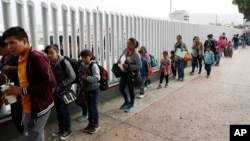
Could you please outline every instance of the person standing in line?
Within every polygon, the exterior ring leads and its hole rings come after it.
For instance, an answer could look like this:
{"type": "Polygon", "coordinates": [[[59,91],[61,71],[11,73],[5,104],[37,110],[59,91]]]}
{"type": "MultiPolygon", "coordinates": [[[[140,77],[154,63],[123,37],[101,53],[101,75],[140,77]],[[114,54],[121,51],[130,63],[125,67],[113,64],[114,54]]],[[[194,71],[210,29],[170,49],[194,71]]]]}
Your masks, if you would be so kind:
{"type": "Polygon", "coordinates": [[[148,71],[148,76],[146,81],[145,84],[145,88],[143,89],[147,90],[147,88],[149,88],[151,84],[151,78],[153,74],[153,69],[151,65],[151,60],[150,55],[147,50],[145,46],[143,46],[139,49],[142,51],[143,51],[144,56],[142,57],[146,58],[147,61],[149,65],[149,70],[148,68],[149,73],[148,71]]]}
{"type": "Polygon", "coordinates": [[[164,77],[166,81],[166,82],[164,87],[166,88],[168,86],[169,78],[170,62],[168,58],[168,53],[167,51],[163,51],[163,58],[161,59],[160,66],[160,74],[161,72],[160,77],[160,82],[158,87],[157,87],[158,89],[162,88],[162,83],[164,77]]]}
{"type": "MultiPolygon", "coordinates": [[[[5,74],[12,83],[13,81],[15,86],[19,86],[19,84],[17,70],[18,57],[11,54],[6,45],[2,37],[0,37],[0,55],[2,55],[1,63],[3,64],[3,69],[2,67],[1,72],[5,74]]],[[[11,114],[12,120],[16,127],[18,131],[22,134],[23,132],[23,125],[21,125],[22,117],[22,111],[21,96],[17,96],[17,102],[11,104],[11,114]]]]}
{"type": "Polygon", "coordinates": [[[12,27],[3,32],[3,38],[7,46],[10,51],[14,56],[18,56],[18,66],[17,70],[18,74],[19,86],[9,86],[11,87],[3,92],[7,95],[13,95],[17,96],[21,95],[22,106],[23,110],[22,122],[24,129],[22,139],[24,141],[44,141],[44,128],[50,115],[51,109],[54,106],[53,95],[56,85],[56,81],[47,59],[41,52],[32,49],[32,48],[29,44],[28,36],[24,29],[18,26],[16,27],[12,27]]]}
{"type": "MultiPolygon", "coordinates": [[[[215,62],[217,60],[216,55],[217,54],[216,47],[217,42],[214,38],[213,40],[213,36],[214,35],[210,34],[208,36],[207,34],[207,39],[204,43],[204,47],[210,46],[212,53],[213,51],[215,58],[215,62]]],[[[204,52],[206,51],[205,49],[204,52]]]]}
{"type": "Polygon", "coordinates": [[[216,56],[217,59],[216,60],[215,66],[219,66],[221,56],[222,56],[223,49],[225,42],[224,44],[223,36],[219,36],[219,40],[217,41],[216,50],[217,53],[216,56]]]}
{"type": "Polygon", "coordinates": [[[175,53],[172,49],[170,58],[171,62],[171,70],[173,74],[173,79],[177,78],[176,77],[176,67],[177,69],[176,62],[175,58],[176,59],[175,53]]]}
{"type": "Polygon", "coordinates": [[[215,60],[214,59],[214,54],[211,50],[211,48],[212,47],[208,46],[206,47],[206,51],[204,55],[205,69],[207,72],[207,78],[209,78],[211,71],[211,67],[213,63],[214,65],[215,60]]]}
{"type": "Polygon", "coordinates": [[[129,85],[127,76],[128,76],[127,72],[130,71],[132,71],[138,73],[139,76],[140,74],[140,68],[142,67],[141,60],[139,55],[136,51],[136,49],[139,45],[138,41],[134,38],[129,38],[127,42],[127,47],[120,56],[119,60],[116,62],[121,65],[122,65],[123,70],[122,75],[120,78],[119,89],[124,99],[124,103],[120,106],[120,109],[125,110],[125,112],[129,113],[133,111],[134,107],[135,94],[133,86],[129,85]],[[130,96],[130,101],[126,91],[126,87],[127,85],[130,96]],[[125,62],[123,62],[124,60],[125,58],[125,62]]]}
{"type": "MultiPolygon", "coordinates": [[[[178,79],[176,80],[180,81],[184,81],[184,73],[185,63],[184,59],[177,56],[176,55],[177,65],[178,75],[178,79]]],[[[176,41],[175,46],[174,48],[176,53],[177,49],[180,49],[182,51],[188,51],[185,43],[183,42],[182,41],[182,37],[181,35],[177,35],[176,40],[177,38],[177,43],[176,41]]]]}
{"type": "Polygon", "coordinates": [[[142,66],[140,70],[140,72],[142,80],[142,84],[140,88],[140,96],[139,94],[138,98],[141,99],[144,97],[144,93],[145,89],[143,88],[145,88],[145,84],[148,79],[149,71],[149,64],[147,60],[144,56],[145,56],[145,53],[142,47],[141,47],[139,51],[138,51],[141,57],[141,60],[142,66]]]}
{"type": "Polygon", "coordinates": [[[191,70],[190,75],[193,75],[194,73],[195,68],[197,64],[198,62],[199,64],[199,70],[198,74],[200,74],[202,69],[202,62],[204,55],[204,47],[202,42],[200,42],[199,37],[195,36],[193,45],[192,47],[193,51],[193,55],[192,72],[191,70]]]}
{"type": "Polygon", "coordinates": [[[67,104],[64,103],[60,95],[62,93],[70,90],[72,85],[72,82],[76,79],[76,75],[70,63],[70,62],[65,59],[64,60],[64,56],[59,55],[59,49],[57,45],[50,45],[46,46],[45,51],[50,62],[51,67],[57,82],[57,87],[54,96],[55,105],[56,109],[58,124],[58,130],[53,133],[51,137],[56,137],[60,136],[60,140],[66,140],[70,136],[72,132],[71,127],[71,121],[69,109],[67,104]],[[60,64],[64,63],[65,64],[65,68],[60,64]]]}
{"type": "Polygon", "coordinates": [[[238,34],[235,34],[232,40],[233,41],[234,49],[238,49],[238,45],[239,41],[238,34]]]}
{"type": "Polygon", "coordinates": [[[95,62],[95,57],[91,51],[86,49],[81,51],[80,55],[82,59],[82,62],[79,69],[79,73],[81,88],[86,97],[88,112],[88,121],[89,121],[88,125],[84,128],[84,132],[92,134],[97,132],[100,128],[99,121],[99,115],[97,103],[98,103],[99,89],[99,81],[101,77],[100,74],[100,70],[98,66],[96,60],[95,62]]]}

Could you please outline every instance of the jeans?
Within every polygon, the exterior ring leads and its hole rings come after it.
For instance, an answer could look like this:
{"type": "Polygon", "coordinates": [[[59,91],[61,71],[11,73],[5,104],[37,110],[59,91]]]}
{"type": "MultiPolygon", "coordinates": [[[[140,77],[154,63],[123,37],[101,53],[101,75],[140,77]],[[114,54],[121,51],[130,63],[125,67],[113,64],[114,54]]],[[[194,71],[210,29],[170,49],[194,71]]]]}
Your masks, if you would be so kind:
{"type": "Polygon", "coordinates": [[[129,85],[127,85],[127,79],[126,75],[124,75],[120,77],[119,89],[123,97],[126,104],[131,104],[129,105],[133,107],[134,103],[135,97],[134,87],[132,87],[129,85]],[[130,94],[130,102],[129,100],[128,95],[125,89],[126,89],[126,85],[128,88],[128,90],[130,94]]]}
{"type": "Polygon", "coordinates": [[[238,42],[234,42],[234,49],[237,49],[238,47],[238,42]]]}
{"type": "Polygon", "coordinates": [[[67,104],[64,104],[61,99],[59,99],[56,95],[55,97],[55,106],[57,115],[59,130],[64,131],[66,132],[71,131],[71,121],[69,109],[67,104]]]}
{"type": "Polygon", "coordinates": [[[99,92],[99,88],[96,89],[91,91],[85,91],[86,98],[88,111],[88,119],[90,124],[93,124],[98,125],[99,123],[99,118],[98,107],[97,107],[99,92]]]}
{"type": "Polygon", "coordinates": [[[216,55],[216,65],[219,65],[221,56],[222,54],[222,52],[218,52],[216,55]]]}
{"type": "Polygon", "coordinates": [[[184,78],[184,72],[185,62],[182,60],[178,60],[177,63],[178,74],[178,78],[184,78]]]}
{"type": "Polygon", "coordinates": [[[142,80],[142,85],[140,87],[140,94],[143,95],[144,95],[144,92],[145,84],[147,81],[147,76],[146,75],[142,76],[144,75],[141,76],[142,80]]]}
{"type": "Polygon", "coordinates": [[[193,57],[192,64],[192,72],[194,72],[195,68],[197,65],[198,62],[199,64],[199,73],[201,73],[202,67],[202,57],[201,59],[198,55],[197,57],[193,57]]]}
{"type": "Polygon", "coordinates": [[[176,67],[171,65],[171,69],[174,77],[176,77],[176,67]]]}
{"type": "Polygon", "coordinates": [[[207,72],[207,76],[209,76],[211,71],[211,64],[205,64],[205,69],[207,72]]]}

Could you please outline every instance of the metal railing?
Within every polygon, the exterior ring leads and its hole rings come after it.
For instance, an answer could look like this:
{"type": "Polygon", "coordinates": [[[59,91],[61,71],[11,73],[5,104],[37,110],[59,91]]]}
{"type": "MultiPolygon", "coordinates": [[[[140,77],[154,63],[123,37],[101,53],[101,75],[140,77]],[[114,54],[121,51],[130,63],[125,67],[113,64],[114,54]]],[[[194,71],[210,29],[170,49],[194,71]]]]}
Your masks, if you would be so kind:
{"type": "MultiPolygon", "coordinates": [[[[241,34],[244,30],[218,26],[195,24],[177,21],[170,21],[157,18],[125,14],[113,12],[109,12],[97,10],[90,10],[79,7],[78,9],[62,4],[60,9],[58,4],[52,3],[50,5],[41,1],[40,9],[36,9],[33,1],[27,0],[26,4],[21,0],[16,0],[15,3],[8,0],[2,0],[1,3],[4,29],[0,29],[2,31],[14,25],[17,25],[25,28],[29,32],[30,42],[33,47],[38,49],[38,38],[42,38],[42,42],[43,46],[53,43],[58,44],[62,47],[65,55],[78,59],[79,52],[84,48],[92,50],[97,59],[109,72],[110,75],[112,64],[116,62],[123,49],[126,47],[127,38],[134,37],[139,41],[140,46],[143,45],[147,48],[148,52],[154,54],[159,61],[162,56],[162,52],[165,50],[170,51],[174,48],[174,44],[176,41],[176,35],[180,34],[183,36],[183,40],[187,45],[191,49],[192,41],[193,36],[199,36],[201,41],[205,40],[208,34],[213,34],[216,39],[224,31],[230,40],[234,34],[241,34]],[[42,24],[42,30],[39,32],[37,28],[37,24],[42,24]],[[37,10],[41,10],[41,15],[36,15],[37,10]],[[59,18],[63,22],[59,24],[59,18]],[[60,36],[65,37],[61,41],[60,36]],[[38,23],[41,17],[42,22],[38,23]],[[12,20],[12,19],[16,19],[16,23],[12,20]],[[26,19],[25,14],[29,15],[26,19]],[[24,10],[26,6],[28,10],[24,10]],[[11,10],[12,7],[16,10],[11,10]],[[15,9],[12,5],[15,5],[15,9]],[[51,36],[53,40],[51,41],[51,36]]],[[[112,75],[110,76],[111,83],[117,79],[112,75]]]]}

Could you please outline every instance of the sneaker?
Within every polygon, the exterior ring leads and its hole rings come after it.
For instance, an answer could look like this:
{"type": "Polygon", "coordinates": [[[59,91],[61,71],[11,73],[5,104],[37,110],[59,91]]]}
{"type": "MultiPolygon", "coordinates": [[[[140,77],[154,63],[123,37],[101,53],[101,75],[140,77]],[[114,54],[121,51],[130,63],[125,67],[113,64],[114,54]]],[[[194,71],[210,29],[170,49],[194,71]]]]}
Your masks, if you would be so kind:
{"type": "Polygon", "coordinates": [[[89,132],[91,128],[91,124],[89,123],[83,130],[83,132],[87,132],[88,133],[89,132]]]}
{"type": "Polygon", "coordinates": [[[87,119],[88,119],[88,115],[84,115],[80,116],[77,120],[79,122],[81,122],[87,119]]]}
{"type": "Polygon", "coordinates": [[[122,109],[127,109],[130,105],[124,102],[123,106],[122,104],[120,108],[121,109],[124,110],[122,109]]]}
{"type": "Polygon", "coordinates": [[[183,77],[182,79],[181,77],[179,81],[184,81],[183,77]]]}
{"type": "Polygon", "coordinates": [[[159,84],[159,87],[158,85],[157,89],[161,89],[161,84],[159,84]]]}
{"type": "Polygon", "coordinates": [[[168,84],[166,83],[164,87],[167,88],[168,84]]]}
{"type": "Polygon", "coordinates": [[[137,97],[140,99],[144,98],[144,94],[141,94],[137,97]]]}
{"type": "Polygon", "coordinates": [[[64,132],[61,130],[59,130],[55,132],[52,134],[52,137],[57,137],[63,134],[64,132]]]}
{"type": "Polygon", "coordinates": [[[127,113],[131,113],[133,110],[133,106],[129,106],[126,110],[125,108],[125,112],[127,113]]]}
{"type": "Polygon", "coordinates": [[[195,73],[193,72],[188,73],[191,75],[192,75],[195,73]]]}
{"type": "Polygon", "coordinates": [[[175,76],[173,76],[173,79],[175,79],[175,76]]]}
{"type": "Polygon", "coordinates": [[[61,141],[62,139],[62,141],[67,139],[67,137],[68,139],[72,132],[71,130],[67,132],[64,132],[60,138],[61,141]]]}
{"type": "Polygon", "coordinates": [[[97,132],[100,128],[101,127],[97,124],[95,125],[90,126],[90,129],[88,133],[93,134],[97,132]]]}
{"type": "Polygon", "coordinates": [[[151,86],[151,84],[149,84],[148,83],[147,88],[150,88],[151,86]]]}
{"type": "Polygon", "coordinates": [[[144,91],[148,90],[147,89],[147,87],[144,87],[144,91]]]}

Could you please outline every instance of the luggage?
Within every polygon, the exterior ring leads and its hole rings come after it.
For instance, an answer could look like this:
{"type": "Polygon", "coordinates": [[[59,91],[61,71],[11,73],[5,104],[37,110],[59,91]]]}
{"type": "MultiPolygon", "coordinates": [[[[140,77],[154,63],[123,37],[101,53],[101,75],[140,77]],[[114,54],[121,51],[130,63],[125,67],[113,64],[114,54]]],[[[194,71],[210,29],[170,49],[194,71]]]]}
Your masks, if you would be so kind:
{"type": "Polygon", "coordinates": [[[232,57],[233,53],[233,49],[231,48],[225,48],[223,52],[224,52],[224,56],[227,57],[232,57]]]}

